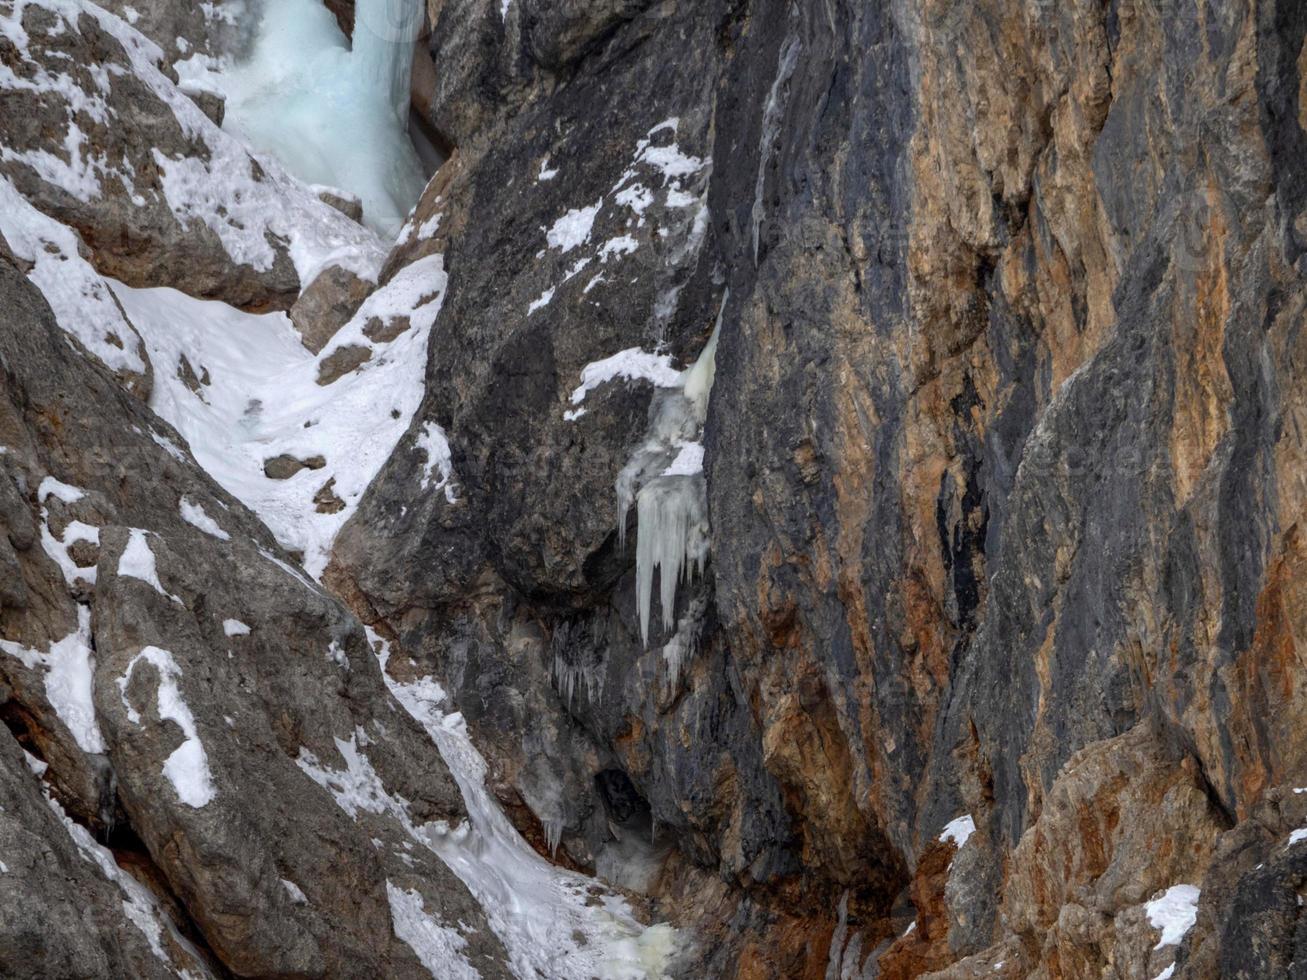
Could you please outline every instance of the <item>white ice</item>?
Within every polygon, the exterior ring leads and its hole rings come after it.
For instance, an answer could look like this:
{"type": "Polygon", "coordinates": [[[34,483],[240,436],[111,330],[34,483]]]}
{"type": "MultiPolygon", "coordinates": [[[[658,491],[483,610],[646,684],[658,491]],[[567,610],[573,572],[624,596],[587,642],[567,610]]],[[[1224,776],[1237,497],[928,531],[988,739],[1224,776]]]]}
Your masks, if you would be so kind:
{"type": "MultiPolygon", "coordinates": [[[[637,603],[643,643],[649,643],[654,571],[659,570],[663,630],[670,631],[675,624],[675,598],[680,582],[702,572],[710,551],[708,508],[701,439],[715,373],[715,354],[728,294],[723,298],[711,337],[693,365],[676,375],[668,389],[657,392],[650,406],[647,433],[615,480],[619,514],[618,541],[624,545],[626,516],[633,502],[637,507],[638,529],[636,560],[637,603]]],[[[573,392],[573,404],[580,403],[589,388],[619,373],[629,351],[587,367],[582,376],[583,385],[573,392]]]]}

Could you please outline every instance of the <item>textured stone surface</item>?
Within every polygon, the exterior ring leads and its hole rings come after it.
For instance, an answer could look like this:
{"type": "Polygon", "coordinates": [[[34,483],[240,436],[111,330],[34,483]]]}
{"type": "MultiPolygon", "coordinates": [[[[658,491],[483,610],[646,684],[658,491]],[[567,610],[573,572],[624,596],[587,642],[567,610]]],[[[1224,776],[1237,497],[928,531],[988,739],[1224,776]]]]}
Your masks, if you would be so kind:
{"type": "MultiPolygon", "coordinates": [[[[41,794],[145,882],[200,964],[242,975],[417,975],[419,966],[388,925],[385,880],[419,888],[444,923],[460,923],[484,976],[504,974],[504,956],[472,898],[434,856],[401,851],[402,830],[384,813],[352,822],[296,762],[305,750],[334,770],[358,745],[416,822],[459,817],[459,796],[430,740],[387,696],[360,619],[440,678],[491,764],[490,786],[527,838],[562,865],[601,872],[649,863],[648,910],[674,920],[689,941],[674,969],[682,977],[1282,977],[1307,963],[1300,902],[1307,879],[1307,826],[1307,542],[1307,7],[1293,0],[890,0],[874,3],[761,0],[432,0],[413,95],[424,132],[449,153],[385,264],[387,274],[438,252],[449,275],[417,417],[337,540],[323,589],[302,580],[263,526],[198,471],[166,427],[66,344],[0,244],[0,522],[0,637],[33,653],[0,653],[0,861],[24,854],[20,881],[0,873],[0,896],[39,910],[45,929],[0,920],[0,973],[147,975],[162,963],[122,918],[116,890],[41,794]],[[619,512],[616,480],[647,434],[658,393],[647,378],[583,384],[585,368],[634,347],[685,369],[702,351],[720,323],[704,444],[711,559],[676,595],[676,633],[641,642],[635,592],[636,516],[619,512]],[[108,749],[88,751],[50,698],[38,652],[76,633],[86,612],[95,649],[94,709],[108,749]],[[215,800],[187,807],[162,769],[186,734],[158,710],[163,668],[136,660],[146,648],[168,649],[214,774],[215,800]],[[1195,925],[1162,949],[1146,904],[1177,883],[1201,887],[1195,925]],[[161,586],[120,573],[142,528],[161,586]],[[180,520],[183,492],[232,534],[225,543],[180,520]],[[449,474],[432,488],[438,432],[450,443],[449,474]],[[66,905],[83,893],[96,922],[80,932],[66,905]],[[48,474],[85,490],[77,500],[38,489],[48,474]],[[50,557],[46,535],[68,548],[63,571],[50,557]],[[14,740],[49,768],[32,776],[14,740]],[[227,616],[253,628],[228,637],[227,616]]],[[[21,83],[0,82],[0,169],[36,205],[79,230],[99,271],[247,306],[288,308],[308,347],[320,351],[372,286],[331,268],[303,292],[287,243],[272,236],[267,264],[239,262],[205,222],[181,220],[164,199],[158,155],[208,160],[213,147],[127,67],[124,50],[92,17],[50,34],[51,14],[27,10],[28,54],[0,33],[0,59],[21,83]],[[100,194],[77,197],[52,180],[72,120],[103,163],[100,194]],[[104,116],[22,84],[62,62],[83,97],[109,72],[104,116]]],[[[142,29],[174,56],[242,43],[195,10],[140,0],[142,29]]],[[[372,352],[343,346],[319,380],[330,385],[372,352]]],[[[378,343],[409,328],[399,315],[365,327],[378,343]]],[[[326,514],[346,506],[327,481],[312,500],[326,514]]],[[[313,461],[282,456],[267,474],[290,476],[313,461]]],[[[244,151],[253,187],[273,183],[244,151]]]]}
{"type": "MultiPolygon", "coordinates": [[[[1013,853],[1082,773],[1081,750],[1113,758],[1127,732],[1153,731],[1188,780],[1174,828],[1138,819],[1118,852],[1125,868],[1159,848],[1194,852],[1186,873],[1198,884],[1219,831],[1244,817],[1268,789],[1301,775],[1300,575],[1303,239],[1294,227],[1307,201],[1301,97],[1305,14],[1297,4],[1231,2],[780,4],[511,6],[505,21],[479,3],[444,3],[429,43],[445,75],[430,115],[459,147],[420,205],[417,220],[442,215],[432,243],[414,238],[400,252],[442,248],[452,273],[422,415],[448,432],[461,495],[410,500],[425,457],[401,447],[338,542],[335,582],[444,672],[513,794],[543,819],[556,804],[533,779],[564,786],[565,847],[583,863],[604,838],[582,775],[619,765],[680,849],[763,904],[797,886],[832,922],[846,888],[865,922],[884,916],[949,819],[972,812],[985,841],[957,857],[969,880],[948,887],[972,906],[966,923],[943,900],[935,969],[951,958],[990,970],[1012,937],[1040,934],[1028,966],[1063,974],[1143,968],[1137,894],[1071,895],[1077,861],[1041,857],[1047,907],[1023,926],[1010,917],[1034,884],[1013,879],[1013,853]],[[670,692],[659,650],[643,653],[633,622],[632,552],[617,549],[613,480],[644,432],[648,385],[616,383],[591,391],[580,419],[561,418],[583,365],[630,347],[664,344],[680,366],[698,352],[728,287],[706,443],[713,558],[707,581],[681,589],[682,613],[702,600],[698,651],[670,692]],[[635,140],[674,115],[679,150],[712,162],[693,185],[710,209],[703,242],[681,255],[676,232],[645,245],[646,229],[675,219],[655,203],[641,225],[611,203],[635,140]],[[641,244],[631,256],[563,278],[594,245],[562,253],[543,234],[562,214],[598,201],[592,244],[628,230],[641,244]],[[548,676],[589,679],[558,700],[543,686],[548,676]],[[593,273],[612,268],[623,278],[583,291],[593,273]]],[[[1125,784],[1100,791],[1120,809],[1143,813],[1125,784]]],[[[1160,773],[1137,793],[1171,793],[1160,773]]]]}
{"type": "MultiPolygon", "coordinates": [[[[124,24],[68,6],[59,15],[41,6],[6,1],[0,15],[14,24],[0,36],[0,54],[16,78],[0,87],[0,170],[34,206],[81,233],[98,270],[133,285],[172,285],[194,295],[220,298],[235,305],[262,308],[290,308],[301,288],[283,213],[288,186],[224,134],[173,84],[178,80],[166,56],[137,34],[124,49],[124,24]],[[244,198],[238,202],[231,197],[237,187],[244,198]]],[[[157,9],[142,26],[198,46],[211,34],[218,45],[224,8],[187,5],[138,3],[134,7],[157,9]]],[[[323,203],[315,220],[345,243],[353,223],[323,203]]],[[[300,207],[320,204],[306,190],[300,207]]]]}
{"type": "MultiPolygon", "coordinates": [[[[410,949],[393,934],[386,884],[420,889],[437,920],[467,931],[467,956],[488,976],[504,975],[503,952],[471,895],[432,852],[415,848],[402,823],[384,809],[356,821],[302,770],[310,753],[325,770],[345,770],[341,746],[359,751],[414,825],[463,817],[461,797],[432,741],[388,693],[360,623],[294,567],[266,529],[176,447],[176,434],[65,341],[39,296],[15,271],[0,265],[1,320],[0,499],[12,578],[0,616],[0,636],[18,646],[0,655],[0,714],[26,747],[48,765],[43,782],[77,823],[108,842],[127,840],[161,899],[225,969],[243,975],[425,975],[410,949]],[[87,624],[93,659],[94,714],[104,744],[91,752],[50,693],[44,666],[14,649],[44,651],[77,630],[80,616],[87,624]],[[192,733],[202,746],[214,791],[206,802],[184,797],[166,770],[172,756],[192,733]],[[45,547],[70,539],[73,519],[98,529],[98,559],[67,582],[45,547]],[[194,733],[164,715],[166,671],[147,652],[165,651],[176,672],[170,680],[189,710],[194,733]],[[183,497],[215,520],[229,539],[223,541],[183,520],[178,504],[183,497]],[[123,561],[127,547],[146,548],[153,559],[154,582],[141,577],[139,558],[123,561]],[[79,491],[37,493],[50,476],[79,491]],[[309,900],[297,903],[281,880],[293,881],[309,900]],[[246,633],[228,631],[227,619],[248,626],[246,633]]],[[[85,883],[88,904],[128,945],[95,953],[98,933],[52,914],[43,931],[47,951],[14,922],[0,929],[0,963],[24,964],[26,956],[80,955],[84,976],[138,975],[135,950],[91,865],[72,862],[58,834],[51,834],[46,866],[71,865],[72,880],[39,868],[23,879],[37,907],[67,903],[68,880],[85,883]]],[[[15,799],[42,810],[38,784],[29,773],[15,799]]],[[[20,840],[0,838],[0,861],[27,861],[20,840]]],[[[18,778],[12,737],[5,734],[4,772],[18,778]]],[[[37,959],[31,969],[66,976],[58,961],[37,959]]]]}

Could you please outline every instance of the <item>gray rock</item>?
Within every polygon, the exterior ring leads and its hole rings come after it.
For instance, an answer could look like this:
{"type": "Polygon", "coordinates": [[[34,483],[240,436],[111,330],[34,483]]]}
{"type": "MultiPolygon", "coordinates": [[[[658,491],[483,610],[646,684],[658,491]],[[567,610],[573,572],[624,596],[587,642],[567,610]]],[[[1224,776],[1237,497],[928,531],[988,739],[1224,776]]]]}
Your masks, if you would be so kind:
{"type": "MultiPolygon", "coordinates": [[[[67,344],[38,295],[16,272],[0,269],[0,295],[9,314],[0,325],[5,371],[0,417],[3,466],[31,492],[50,473],[79,490],[45,498],[42,518],[57,541],[74,518],[100,528],[95,584],[70,590],[42,548],[18,553],[29,606],[0,611],[0,635],[39,652],[87,622],[94,660],[94,714],[106,751],[87,753],[60,703],[50,703],[40,662],[0,655],[0,673],[25,742],[49,764],[46,779],[73,818],[94,834],[131,835],[152,871],[150,885],[227,971],[251,974],[424,975],[410,948],[392,933],[386,882],[422,892],[430,915],[466,933],[468,958],[487,976],[505,976],[504,954],[473,898],[434,853],[413,845],[405,824],[462,818],[461,797],[434,744],[388,693],[361,624],[294,567],[263,526],[183,455],[175,458],[153,438],[176,444],[177,435],[67,344]],[[353,818],[305,772],[345,770],[341,746],[365,760],[400,809],[353,818]],[[230,538],[221,540],[184,521],[178,507],[182,496],[213,518],[230,538]],[[248,635],[229,635],[226,619],[249,625],[248,635]],[[190,781],[169,773],[181,752],[190,781]],[[300,904],[281,880],[292,881],[309,899],[300,904]],[[113,457],[93,449],[113,444],[113,457]],[[148,553],[153,576],[139,561],[148,553]]],[[[122,975],[114,960],[88,961],[86,976],[122,975]]],[[[42,930],[51,950],[66,938],[56,916],[42,930]]],[[[38,874],[22,886],[63,902],[38,874]]]]}

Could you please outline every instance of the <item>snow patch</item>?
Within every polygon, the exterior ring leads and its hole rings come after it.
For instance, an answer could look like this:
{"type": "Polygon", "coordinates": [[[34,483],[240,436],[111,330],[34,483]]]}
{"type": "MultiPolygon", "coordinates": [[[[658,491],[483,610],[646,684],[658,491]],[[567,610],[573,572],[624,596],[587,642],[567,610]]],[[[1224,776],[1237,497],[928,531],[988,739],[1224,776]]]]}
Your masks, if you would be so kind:
{"type": "Polygon", "coordinates": [[[191,502],[187,497],[183,496],[180,500],[179,505],[180,514],[183,520],[205,533],[220,540],[226,541],[230,540],[230,535],[221,528],[213,518],[208,515],[200,504],[191,502]]]}
{"type": "Polygon", "coordinates": [[[630,381],[637,380],[648,381],[657,387],[672,388],[680,383],[681,373],[673,368],[670,355],[648,352],[638,348],[629,348],[602,360],[587,364],[582,370],[579,386],[571,392],[570,401],[572,405],[581,405],[591,391],[618,378],[630,381]]]}
{"type": "Polygon", "coordinates": [[[93,699],[95,660],[91,644],[91,609],[81,603],[77,607],[78,625],[74,632],[52,644],[46,654],[24,647],[16,642],[0,639],[0,651],[17,658],[30,670],[41,666],[45,671],[45,694],[51,707],[73,736],[79,748],[88,753],[103,753],[107,748],[97,722],[93,699]]]}
{"type": "Polygon", "coordinates": [[[549,287],[539,297],[529,303],[527,312],[528,316],[547,305],[551,302],[555,292],[555,287],[549,287]]]}
{"type": "Polygon", "coordinates": [[[410,946],[424,967],[439,980],[479,980],[481,974],[471,966],[463,952],[467,944],[466,939],[455,930],[441,924],[426,912],[422,896],[416,891],[402,889],[386,881],[394,934],[410,946]]]}
{"type": "Polygon", "coordinates": [[[182,696],[177,682],[182,673],[170,652],[153,646],[146,646],[130,661],[124,674],[117,682],[122,702],[132,723],[140,726],[142,718],[127,699],[127,688],[137,664],[144,661],[154,667],[158,680],[156,695],[157,712],[161,721],[173,721],[182,731],[183,741],[164,762],[163,772],[181,801],[194,808],[202,808],[214,799],[216,791],[206,753],[198,734],[192,713],[182,696]]]}
{"type": "Polygon", "coordinates": [[[969,813],[951,820],[941,831],[939,838],[942,842],[951,842],[960,850],[976,830],[974,820],[969,813]]]}
{"type": "MultiPolygon", "coordinates": [[[[122,910],[125,916],[145,938],[152,954],[183,978],[207,975],[197,951],[176,929],[172,922],[162,912],[153,894],[143,885],[119,867],[111,851],[97,842],[87,829],[69,818],[63,808],[42,784],[41,788],[46,801],[74,843],[83,859],[97,866],[106,879],[117,886],[122,897],[122,910]],[[195,974],[184,968],[178,969],[161,942],[165,929],[174,944],[189,955],[192,964],[199,972],[195,974]]],[[[45,770],[45,764],[26,754],[29,766],[38,778],[45,770]]]]}
{"type": "Polygon", "coordinates": [[[46,476],[38,487],[38,502],[43,503],[52,496],[67,504],[76,503],[85,497],[85,492],[79,488],[62,482],[51,476],[46,476]]]}
{"type": "Polygon", "coordinates": [[[27,277],[45,297],[60,328],[73,336],[112,371],[143,374],[145,366],[136,332],[123,314],[106,282],[80,254],[78,237],[71,229],[36,210],[17,191],[6,177],[0,174],[0,235],[19,259],[33,265],[27,277]]]}
{"type": "Polygon", "coordinates": [[[135,578],[145,582],[155,589],[159,594],[171,599],[179,604],[183,604],[181,599],[165,590],[158,576],[155,558],[148,541],[148,532],[138,528],[130,528],[128,542],[120,557],[117,572],[118,576],[135,578]]]}
{"type": "Polygon", "coordinates": [[[422,489],[443,490],[447,502],[453,504],[458,500],[453,485],[454,476],[451,451],[446,434],[443,428],[437,424],[428,421],[416,440],[417,447],[425,453],[427,461],[422,478],[422,489]],[[432,481],[438,474],[439,480],[432,487],[432,481]]]}
{"type": "Polygon", "coordinates": [[[595,218],[603,203],[602,198],[593,205],[579,209],[572,209],[555,221],[554,225],[546,231],[546,239],[549,247],[559,249],[565,254],[589,240],[595,218]]]}
{"type": "Polygon", "coordinates": [[[472,743],[461,714],[446,714],[439,708],[445,693],[431,677],[407,685],[394,681],[385,671],[390,646],[374,632],[367,630],[387,684],[398,701],[427,730],[460,786],[470,823],[444,832],[437,826],[425,828],[425,841],[464,882],[485,911],[491,927],[507,948],[514,973],[521,976],[600,976],[613,980],[662,977],[677,944],[676,932],[668,925],[642,926],[623,899],[612,893],[594,897],[595,881],[554,866],[542,858],[520,837],[485,787],[486,763],[472,743]]]}
{"type": "Polygon", "coordinates": [[[601,263],[607,263],[610,258],[628,255],[636,251],[639,243],[629,235],[624,235],[606,241],[599,249],[599,259],[601,263]]]}
{"type": "Polygon", "coordinates": [[[408,265],[371,296],[318,356],[308,352],[285,314],[252,315],[220,303],[198,300],[171,289],[135,289],[114,282],[114,290],[144,339],[156,374],[149,405],[186,438],[195,459],[217,482],[254,511],[288,550],[304,552],[304,566],[314,578],[324,570],[335,534],[354,512],[363,494],[408,427],[423,397],[427,346],[444,294],[446,279],[441,255],[430,255],[408,265]],[[322,362],[345,345],[367,346],[374,354],[368,362],[325,387],[316,383],[322,362]],[[269,480],[263,469],[265,460],[282,453],[301,459],[321,454],[327,462],[321,470],[303,470],[286,480],[269,480]],[[176,374],[181,356],[208,367],[211,381],[201,402],[176,374]],[[386,321],[407,316],[410,326],[389,343],[374,343],[362,332],[372,317],[386,321]],[[312,498],[328,483],[345,506],[335,513],[319,513],[312,498]]]}
{"type": "Polygon", "coordinates": [[[1158,897],[1146,903],[1145,910],[1149,923],[1153,928],[1161,930],[1161,936],[1154,949],[1160,949],[1167,946],[1178,945],[1196,922],[1197,908],[1200,892],[1198,887],[1186,883],[1170,887],[1158,897]]]}
{"type": "Polygon", "coordinates": [[[251,628],[246,624],[236,619],[229,618],[223,621],[224,634],[229,637],[247,635],[251,634],[251,628]]]}

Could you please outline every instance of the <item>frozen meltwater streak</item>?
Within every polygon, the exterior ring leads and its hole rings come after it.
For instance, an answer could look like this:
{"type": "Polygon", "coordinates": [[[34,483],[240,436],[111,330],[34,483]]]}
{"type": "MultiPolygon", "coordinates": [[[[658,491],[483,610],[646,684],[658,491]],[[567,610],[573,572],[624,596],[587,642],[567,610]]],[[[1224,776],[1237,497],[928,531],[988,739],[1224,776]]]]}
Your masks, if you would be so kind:
{"type": "Polygon", "coordinates": [[[265,4],[250,55],[216,78],[228,98],[225,126],[256,148],[277,157],[293,174],[306,182],[345,190],[362,200],[365,223],[393,239],[426,184],[424,169],[407,131],[407,109],[415,41],[424,15],[423,0],[360,0],[357,6],[353,50],[330,11],[318,0],[272,0],[265,4]]]}

